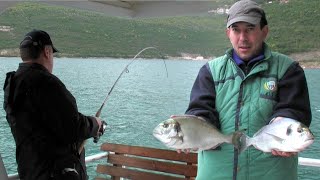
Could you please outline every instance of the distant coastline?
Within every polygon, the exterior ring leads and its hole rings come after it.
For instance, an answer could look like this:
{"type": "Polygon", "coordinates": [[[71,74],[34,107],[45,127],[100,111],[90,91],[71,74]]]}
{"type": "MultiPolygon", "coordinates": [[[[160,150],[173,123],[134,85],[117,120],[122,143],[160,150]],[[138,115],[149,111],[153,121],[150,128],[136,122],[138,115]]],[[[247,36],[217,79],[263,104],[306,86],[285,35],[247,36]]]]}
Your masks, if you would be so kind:
{"type": "MultiPolygon", "coordinates": [[[[314,69],[320,69],[320,50],[317,51],[306,52],[300,53],[295,53],[288,56],[292,58],[292,59],[296,60],[303,68],[314,69]]],[[[201,61],[208,61],[214,58],[215,57],[204,57],[199,54],[195,54],[183,53],[178,57],[174,57],[168,56],[165,58],[169,59],[186,60],[201,61]]],[[[0,57],[19,57],[19,50],[20,49],[17,48],[13,49],[4,49],[0,50],[0,57]]],[[[66,55],[62,53],[56,56],[56,57],[61,58],[106,58],[109,56],[101,57],[79,57],[71,55],[66,55]]],[[[110,58],[129,59],[131,58],[121,57],[108,57],[110,58]]],[[[146,58],[142,56],[141,58],[150,59],[150,57],[146,58]]]]}

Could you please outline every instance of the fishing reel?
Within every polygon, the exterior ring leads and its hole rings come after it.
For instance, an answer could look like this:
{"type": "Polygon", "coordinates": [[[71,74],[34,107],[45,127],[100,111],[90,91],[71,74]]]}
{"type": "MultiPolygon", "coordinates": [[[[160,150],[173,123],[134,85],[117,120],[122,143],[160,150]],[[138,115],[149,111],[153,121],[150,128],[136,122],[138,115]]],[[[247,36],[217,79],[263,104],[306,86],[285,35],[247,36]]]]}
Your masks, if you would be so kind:
{"type": "Polygon", "coordinates": [[[107,123],[105,121],[101,121],[101,123],[102,123],[97,136],[94,137],[93,142],[96,143],[98,142],[100,138],[104,133],[107,127],[107,123]]]}

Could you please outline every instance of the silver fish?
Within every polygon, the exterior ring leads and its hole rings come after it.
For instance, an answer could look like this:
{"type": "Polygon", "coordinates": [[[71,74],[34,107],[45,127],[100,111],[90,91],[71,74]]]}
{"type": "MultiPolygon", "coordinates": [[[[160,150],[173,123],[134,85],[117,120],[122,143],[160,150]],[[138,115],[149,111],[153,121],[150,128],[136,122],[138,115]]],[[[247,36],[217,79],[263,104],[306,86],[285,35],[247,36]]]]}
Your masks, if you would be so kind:
{"type": "Polygon", "coordinates": [[[222,134],[217,128],[205,120],[199,117],[191,115],[183,115],[181,116],[175,116],[160,123],[153,131],[154,137],[170,148],[177,149],[191,149],[204,150],[213,149],[223,143],[227,143],[232,144],[239,149],[241,146],[240,141],[240,137],[242,137],[243,133],[239,131],[235,132],[231,134],[227,135],[222,134]]]}
{"type": "Polygon", "coordinates": [[[247,136],[243,136],[241,139],[245,144],[240,150],[240,152],[244,151],[248,147],[252,145],[257,149],[266,152],[271,152],[271,150],[276,150],[286,152],[299,152],[304,150],[314,142],[314,136],[308,127],[296,120],[289,118],[283,118],[263,127],[257,132],[251,138],[247,136]]]}

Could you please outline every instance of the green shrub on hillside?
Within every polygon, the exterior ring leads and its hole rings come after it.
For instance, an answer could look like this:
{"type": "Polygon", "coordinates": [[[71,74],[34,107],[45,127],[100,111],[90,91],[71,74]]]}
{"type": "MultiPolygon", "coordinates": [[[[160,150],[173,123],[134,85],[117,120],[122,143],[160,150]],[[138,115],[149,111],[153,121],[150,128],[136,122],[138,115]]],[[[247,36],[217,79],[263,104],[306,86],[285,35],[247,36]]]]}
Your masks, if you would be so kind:
{"type": "Polygon", "coordinates": [[[272,49],[288,54],[302,52],[319,49],[320,45],[319,38],[320,40],[320,26],[318,22],[320,22],[320,4],[318,0],[310,0],[306,1],[296,0],[290,0],[290,2],[286,4],[280,4],[275,3],[264,5],[268,17],[270,32],[269,36],[268,43],[272,44],[272,49]]]}

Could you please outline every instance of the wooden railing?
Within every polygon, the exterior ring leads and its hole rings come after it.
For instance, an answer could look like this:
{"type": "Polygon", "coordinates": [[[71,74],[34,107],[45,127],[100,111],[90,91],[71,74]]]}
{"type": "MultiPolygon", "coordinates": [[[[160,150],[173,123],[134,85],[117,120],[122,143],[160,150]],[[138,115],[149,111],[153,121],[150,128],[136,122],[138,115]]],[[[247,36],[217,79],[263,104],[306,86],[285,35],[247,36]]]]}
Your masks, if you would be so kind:
{"type": "MultiPolygon", "coordinates": [[[[119,179],[122,177],[128,179],[150,180],[189,179],[195,179],[197,168],[197,153],[184,154],[184,153],[179,154],[175,151],[134,146],[104,143],[101,147],[102,152],[86,157],[86,163],[90,163],[101,159],[106,160],[97,166],[98,177],[96,177],[97,180],[106,179],[119,179]]],[[[320,167],[320,159],[316,159],[299,157],[299,166],[309,166],[320,167]]],[[[6,171],[0,158],[0,180],[6,179],[6,171]]],[[[20,178],[17,173],[13,174],[8,174],[8,180],[16,180],[20,178]]]]}
{"type": "Polygon", "coordinates": [[[170,150],[158,149],[146,147],[133,146],[118,144],[105,143],[101,145],[101,150],[109,152],[107,156],[106,163],[102,164],[98,164],[97,171],[99,174],[96,180],[108,179],[119,180],[123,178],[134,180],[174,180],[191,179],[195,179],[197,171],[197,153],[191,153],[187,154],[183,153],[178,153],[175,151],[170,150]]]}

